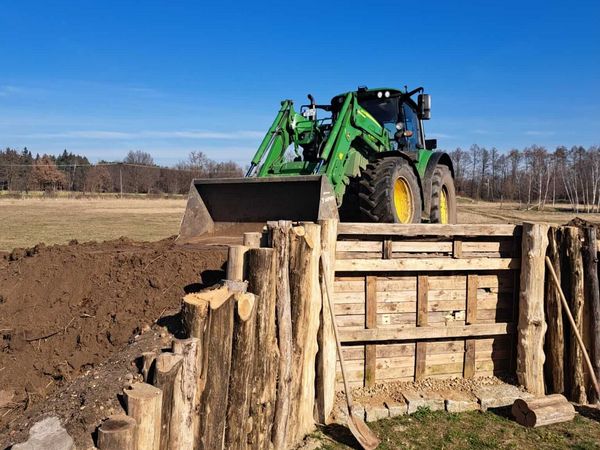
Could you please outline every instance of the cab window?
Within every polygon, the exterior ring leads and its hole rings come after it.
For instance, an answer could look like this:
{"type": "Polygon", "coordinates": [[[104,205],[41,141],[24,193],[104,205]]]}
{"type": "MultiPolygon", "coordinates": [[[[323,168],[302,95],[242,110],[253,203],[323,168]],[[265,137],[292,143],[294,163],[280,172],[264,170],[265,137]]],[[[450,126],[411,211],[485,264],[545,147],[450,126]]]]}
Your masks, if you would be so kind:
{"type": "Polygon", "coordinates": [[[411,107],[408,103],[402,103],[402,111],[403,119],[406,131],[412,132],[412,135],[408,137],[404,137],[406,150],[409,151],[416,151],[417,149],[422,147],[420,141],[420,131],[418,118],[415,111],[411,107]]]}

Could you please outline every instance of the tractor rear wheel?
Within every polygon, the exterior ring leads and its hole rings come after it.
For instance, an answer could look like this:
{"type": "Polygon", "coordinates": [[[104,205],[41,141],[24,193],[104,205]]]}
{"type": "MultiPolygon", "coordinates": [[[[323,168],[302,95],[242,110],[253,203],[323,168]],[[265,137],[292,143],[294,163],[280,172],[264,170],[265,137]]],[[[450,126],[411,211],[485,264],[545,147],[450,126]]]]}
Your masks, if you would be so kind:
{"type": "Polygon", "coordinates": [[[435,169],[432,176],[431,206],[430,215],[430,223],[453,224],[457,223],[456,196],[454,182],[450,169],[444,165],[438,165],[435,169]]]}
{"type": "Polygon", "coordinates": [[[400,157],[388,157],[369,164],[361,175],[359,190],[359,203],[362,219],[372,222],[397,223],[417,223],[421,222],[422,203],[419,184],[416,173],[408,162],[400,157]]]}

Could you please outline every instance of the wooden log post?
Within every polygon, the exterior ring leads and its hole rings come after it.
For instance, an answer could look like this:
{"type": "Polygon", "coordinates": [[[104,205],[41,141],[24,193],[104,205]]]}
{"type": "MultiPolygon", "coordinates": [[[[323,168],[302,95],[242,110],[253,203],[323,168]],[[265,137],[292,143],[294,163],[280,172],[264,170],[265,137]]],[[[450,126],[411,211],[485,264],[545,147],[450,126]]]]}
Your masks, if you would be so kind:
{"type": "Polygon", "coordinates": [[[315,397],[315,364],[318,347],[317,338],[321,305],[321,297],[319,285],[319,261],[321,249],[320,225],[305,222],[302,226],[294,227],[290,235],[290,260],[289,264],[292,326],[292,371],[294,375],[291,380],[290,392],[290,410],[286,435],[287,447],[291,447],[296,444],[307,434],[313,431],[315,427],[314,415],[315,397]]]}
{"type": "Polygon", "coordinates": [[[123,414],[110,416],[99,428],[98,433],[97,442],[99,450],[135,450],[136,420],[123,414]]]}
{"type": "Polygon", "coordinates": [[[161,417],[160,450],[169,450],[170,435],[172,412],[173,412],[174,394],[175,387],[181,385],[181,375],[183,363],[183,356],[167,352],[157,356],[155,362],[152,384],[156,387],[162,390],[162,410],[161,417]]]}
{"type": "Polygon", "coordinates": [[[570,404],[564,396],[560,394],[554,394],[546,396],[529,399],[517,399],[513,404],[512,409],[512,413],[518,423],[527,427],[536,427],[573,420],[575,414],[575,410],[572,404],[570,404]]]}
{"type": "Polygon", "coordinates": [[[203,371],[206,382],[200,402],[199,414],[200,418],[200,450],[220,449],[224,442],[231,363],[233,328],[235,301],[232,296],[214,310],[211,302],[210,318],[203,350],[205,364],[203,371]]]}
{"type": "Polygon", "coordinates": [[[272,435],[272,442],[275,449],[281,449],[285,448],[286,437],[290,408],[292,369],[292,326],[289,269],[289,254],[291,225],[291,221],[279,221],[277,226],[273,228],[273,245],[276,255],[276,267],[277,324],[279,352],[280,356],[279,361],[277,389],[277,397],[272,435]]]}
{"type": "Polygon", "coordinates": [[[124,396],[128,415],[137,421],[137,429],[135,443],[136,450],[159,450],[160,446],[161,417],[162,399],[162,391],[159,389],[146,383],[136,383],[129,388],[124,390],[124,396]]]}
{"type": "Polygon", "coordinates": [[[544,282],[546,249],[548,242],[548,225],[524,223],[522,237],[522,251],[518,329],[517,364],[517,375],[519,383],[532,393],[539,396],[544,395],[544,338],[547,326],[544,315],[544,282]]]}
{"type": "MultiPolygon", "coordinates": [[[[318,339],[316,398],[316,418],[319,423],[325,424],[330,423],[330,417],[335,399],[336,357],[336,349],[334,332],[328,302],[321,301],[320,325],[318,339]]],[[[335,274],[333,268],[336,250],[338,221],[334,219],[319,220],[321,228],[321,251],[327,254],[331,262],[330,273],[326,275],[330,286],[334,286],[335,274]]]]}
{"type": "Polygon", "coordinates": [[[226,275],[228,280],[243,281],[245,274],[245,260],[244,256],[249,247],[242,245],[233,245],[229,247],[228,253],[228,257],[226,275]]]}
{"type": "Polygon", "coordinates": [[[247,256],[248,262],[248,289],[256,295],[255,349],[253,358],[254,368],[253,386],[248,424],[248,441],[252,449],[263,449],[268,450],[271,446],[271,439],[276,399],[276,384],[278,369],[279,351],[277,343],[276,316],[276,266],[275,253],[272,248],[249,249],[247,256]]]}
{"type": "MultiPolygon", "coordinates": [[[[564,242],[570,277],[567,298],[570,303],[570,309],[578,331],[582,336],[583,325],[584,303],[584,272],[581,250],[582,246],[581,239],[581,235],[579,229],[575,227],[564,227],[564,242]]],[[[587,398],[583,366],[583,354],[575,335],[575,331],[571,329],[569,335],[569,346],[567,372],[570,377],[570,390],[569,394],[571,400],[581,404],[587,403],[587,398]]]]}
{"type": "MultiPolygon", "coordinates": [[[[547,322],[552,325],[548,327],[545,339],[545,351],[546,359],[545,364],[546,386],[548,392],[560,394],[564,392],[564,337],[563,314],[561,302],[557,288],[554,283],[546,283],[545,294],[545,307],[547,322]]],[[[549,239],[549,244],[547,250],[547,255],[550,259],[553,267],[560,282],[560,231],[555,227],[550,227],[548,235],[549,239]]]]}
{"type": "Polygon", "coordinates": [[[248,293],[235,294],[236,306],[232,343],[231,371],[229,381],[229,399],[227,407],[225,438],[225,449],[240,450],[247,450],[248,432],[247,425],[250,415],[250,408],[255,371],[256,334],[256,314],[257,306],[254,294],[248,293]]]}
{"type": "Polygon", "coordinates": [[[169,437],[169,449],[180,450],[197,448],[199,428],[199,420],[198,413],[200,396],[199,383],[201,376],[201,361],[199,355],[200,339],[194,337],[186,339],[177,339],[173,341],[172,348],[174,353],[182,356],[181,383],[174,385],[169,437]]]}
{"type": "MultiPolygon", "coordinates": [[[[594,370],[597,379],[600,379],[600,291],[598,273],[598,264],[597,231],[596,227],[586,227],[584,230],[584,243],[583,253],[585,288],[585,297],[589,307],[590,337],[590,356],[594,370]]],[[[592,390],[591,400],[595,402],[599,400],[595,390],[592,390]]]]}
{"type": "Polygon", "coordinates": [[[261,247],[262,238],[263,236],[261,232],[245,232],[243,235],[243,245],[247,247],[248,248],[257,248],[261,247]]]}
{"type": "Polygon", "coordinates": [[[157,356],[157,351],[151,351],[147,352],[142,352],[142,367],[141,371],[144,382],[148,382],[149,383],[152,379],[153,364],[157,356]]]}

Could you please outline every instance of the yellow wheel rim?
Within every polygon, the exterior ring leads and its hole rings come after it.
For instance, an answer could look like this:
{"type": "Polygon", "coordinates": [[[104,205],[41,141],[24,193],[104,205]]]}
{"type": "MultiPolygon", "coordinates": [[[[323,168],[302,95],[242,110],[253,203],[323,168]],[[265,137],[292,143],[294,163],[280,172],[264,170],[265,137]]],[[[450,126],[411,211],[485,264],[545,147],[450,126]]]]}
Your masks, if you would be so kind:
{"type": "Polygon", "coordinates": [[[397,178],[394,184],[394,206],[400,223],[411,223],[413,208],[412,192],[408,183],[404,178],[397,178]]]}
{"type": "Polygon", "coordinates": [[[444,189],[442,189],[440,195],[440,220],[442,224],[448,224],[449,222],[448,209],[448,204],[447,191],[444,189]]]}

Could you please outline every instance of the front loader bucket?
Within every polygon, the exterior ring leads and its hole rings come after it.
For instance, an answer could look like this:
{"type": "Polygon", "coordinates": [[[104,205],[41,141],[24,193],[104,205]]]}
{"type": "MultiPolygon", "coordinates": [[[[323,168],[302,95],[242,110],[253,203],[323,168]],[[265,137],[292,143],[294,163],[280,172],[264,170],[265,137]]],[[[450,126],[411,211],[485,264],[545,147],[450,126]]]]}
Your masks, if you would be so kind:
{"type": "Polygon", "coordinates": [[[227,230],[248,231],[254,224],[254,229],[260,230],[267,221],[285,220],[298,221],[315,221],[328,218],[338,218],[338,211],[333,189],[326,176],[293,176],[285,177],[196,179],[192,181],[186,209],[179,232],[178,242],[185,243],[192,242],[197,238],[207,233],[224,234],[227,230]]]}

